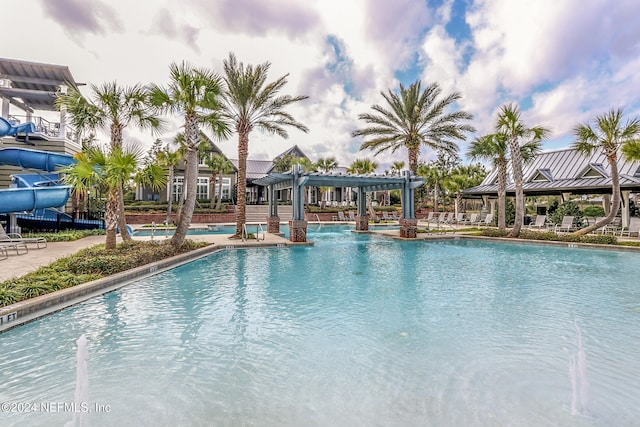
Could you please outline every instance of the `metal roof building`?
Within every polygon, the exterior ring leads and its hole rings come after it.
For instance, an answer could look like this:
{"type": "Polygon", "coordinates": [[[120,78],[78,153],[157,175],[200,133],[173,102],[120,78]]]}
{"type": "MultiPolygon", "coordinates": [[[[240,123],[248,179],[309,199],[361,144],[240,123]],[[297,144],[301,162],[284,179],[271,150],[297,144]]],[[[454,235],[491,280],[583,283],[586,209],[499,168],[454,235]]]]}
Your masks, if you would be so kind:
{"type": "MultiPolygon", "coordinates": [[[[581,194],[611,194],[611,186],[610,167],[604,155],[599,152],[586,156],[570,148],[543,152],[533,160],[523,166],[524,192],[526,196],[544,195],[581,194]]],[[[633,192],[640,192],[640,161],[630,161],[619,156],[618,165],[621,189],[633,192]]],[[[485,196],[497,196],[497,170],[493,170],[479,186],[464,190],[464,197],[470,198],[485,196]]],[[[507,173],[507,195],[515,195],[515,187],[512,179],[511,166],[509,165],[507,173]]]]}
{"type": "MultiPolygon", "coordinates": [[[[604,206],[605,210],[609,209],[608,201],[612,191],[611,169],[606,158],[599,150],[588,156],[570,148],[542,152],[530,162],[523,166],[523,189],[525,196],[560,195],[565,201],[570,194],[584,194],[605,195],[604,206]]],[[[628,227],[630,219],[629,201],[631,193],[640,193],[640,161],[629,161],[619,154],[617,159],[622,201],[622,224],[628,227]]],[[[492,212],[495,207],[492,201],[497,199],[497,170],[493,170],[485,179],[481,185],[464,190],[463,197],[468,198],[482,198],[491,204],[492,212]]],[[[507,196],[515,196],[515,186],[512,179],[511,165],[509,164],[507,174],[507,196]]]]}

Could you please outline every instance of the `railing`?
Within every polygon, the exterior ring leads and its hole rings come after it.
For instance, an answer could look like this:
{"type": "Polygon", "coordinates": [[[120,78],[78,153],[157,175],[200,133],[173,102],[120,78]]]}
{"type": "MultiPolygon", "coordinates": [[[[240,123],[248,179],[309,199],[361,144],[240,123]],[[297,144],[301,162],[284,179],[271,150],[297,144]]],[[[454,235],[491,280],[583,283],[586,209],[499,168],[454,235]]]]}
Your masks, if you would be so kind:
{"type": "Polygon", "coordinates": [[[259,241],[260,239],[260,234],[262,234],[262,240],[264,241],[266,238],[266,234],[261,224],[257,224],[256,237],[256,241],[259,241]]]}
{"type": "Polygon", "coordinates": [[[318,223],[318,230],[320,230],[322,225],[322,223],[321,222],[318,214],[315,214],[316,219],[318,223]]]}
{"type": "Polygon", "coordinates": [[[154,235],[156,230],[156,225],[155,221],[152,221],[151,226],[151,234],[150,239],[152,240],[154,239],[154,235]]]}
{"type": "Polygon", "coordinates": [[[241,235],[241,238],[243,242],[247,240],[248,240],[248,234],[246,224],[247,223],[243,224],[241,235]]]}
{"type": "MultiPolygon", "coordinates": [[[[13,125],[25,122],[31,122],[35,124],[36,132],[41,133],[49,137],[58,138],[63,138],[60,134],[60,122],[51,122],[39,116],[34,116],[28,117],[25,115],[9,115],[8,119],[13,125]]],[[[76,141],[77,133],[75,129],[68,125],[65,125],[65,131],[66,135],[64,135],[65,138],[72,141],[76,141]]]]}

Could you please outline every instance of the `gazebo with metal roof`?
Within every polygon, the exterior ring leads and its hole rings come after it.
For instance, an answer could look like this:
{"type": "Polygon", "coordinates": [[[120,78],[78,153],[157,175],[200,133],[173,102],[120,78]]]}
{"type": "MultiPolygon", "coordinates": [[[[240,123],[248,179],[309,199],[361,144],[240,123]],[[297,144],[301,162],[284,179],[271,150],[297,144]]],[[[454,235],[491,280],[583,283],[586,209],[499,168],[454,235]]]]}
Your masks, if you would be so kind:
{"type": "MultiPolygon", "coordinates": [[[[566,201],[571,194],[591,194],[604,195],[603,206],[607,212],[610,208],[611,182],[610,168],[606,157],[599,151],[587,156],[571,148],[553,150],[540,153],[530,162],[523,166],[523,189],[525,196],[558,195],[566,201]]],[[[627,227],[629,223],[629,201],[631,193],[640,193],[640,162],[627,160],[619,154],[618,163],[619,178],[622,200],[622,224],[627,227]]],[[[497,170],[493,170],[479,186],[464,190],[463,197],[468,198],[483,198],[485,203],[494,201],[497,197],[497,170]]],[[[511,178],[511,169],[509,164],[507,175],[507,195],[515,195],[515,186],[511,178]]],[[[491,203],[491,211],[494,211],[494,203],[491,203]]]]}
{"type": "Polygon", "coordinates": [[[356,231],[368,231],[368,221],[366,203],[366,192],[397,190],[402,190],[402,217],[400,221],[401,228],[400,233],[401,237],[416,238],[417,222],[415,218],[414,190],[425,183],[422,177],[411,176],[409,171],[404,171],[401,176],[393,176],[370,174],[362,175],[334,173],[304,172],[304,168],[296,163],[290,173],[272,173],[255,181],[256,184],[267,187],[269,192],[269,231],[273,232],[272,224],[279,224],[277,209],[277,201],[274,196],[276,190],[292,189],[293,215],[290,225],[290,240],[296,242],[306,242],[306,222],[304,216],[304,188],[309,186],[318,187],[346,187],[357,188],[358,193],[357,204],[356,231]]]}

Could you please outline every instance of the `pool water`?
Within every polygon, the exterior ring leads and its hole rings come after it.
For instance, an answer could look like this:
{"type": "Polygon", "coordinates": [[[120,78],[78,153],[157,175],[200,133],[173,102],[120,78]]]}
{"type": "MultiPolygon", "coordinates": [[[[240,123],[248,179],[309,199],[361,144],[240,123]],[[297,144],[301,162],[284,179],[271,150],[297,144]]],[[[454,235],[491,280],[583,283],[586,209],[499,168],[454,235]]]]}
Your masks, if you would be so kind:
{"type": "MultiPolygon", "coordinates": [[[[173,426],[178,425],[383,426],[614,426],[636,425],[640,417],[639,393],[640,387],[640,254],[633,253],[474,241],[405,242],[351,232],[349,227],[322,227],[319,232],[309,231],[312,247],[221,251],[0,335],[1,402],[71,402],[74,396],[76,339],[87,336],[90,407],[109,405],[109,412],[91,412],[91,425],[173,426]]],[[[65,425],[72,413],[0,413],[0,425],[65,425]]]]}

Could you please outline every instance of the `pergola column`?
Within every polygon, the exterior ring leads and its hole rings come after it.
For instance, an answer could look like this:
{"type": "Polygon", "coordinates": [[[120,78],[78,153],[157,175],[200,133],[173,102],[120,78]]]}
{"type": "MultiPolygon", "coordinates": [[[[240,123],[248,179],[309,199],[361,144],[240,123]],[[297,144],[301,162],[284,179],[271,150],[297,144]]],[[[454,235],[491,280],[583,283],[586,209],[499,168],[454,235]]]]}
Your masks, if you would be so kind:
{"type": "Polygon", "coordinates": [[[630,204],[629,206],[630,198],[630,191],[626,190],[621,191],[621,200],[622,204],[621,209],[621,223],[622,227],[629,227],[630,223],[630,204]]]}
{"type": "Polygon", "coordinates": [[[403,171],[404,181],[402,191],[402,217],[399,221],[400,227],[400,237],[405,238],[417,238],[417,220],[415,217],[415,204],[414,189],[411,184],[410,179],[410,171],[403,171]]]}
{"type": "Polygon", "coordinates": [[[366,193],[362,187],[358,187],[357,209],[356,222],[356,231],[368,231],[368,218],[366,210],[366,193]]]}
{"type": "Polygon", "coordinates": [[[269,211],[269,215],[267,218],[267,229],[268,233],[277,234],[280,232],[279,227],[280,223],[280,219],[278,215],[278,206],[277,201],[275,195],[275,190],[273,185],[268,185],[269,211]]]}
{"type": "Polygon", "coordinates": [[[304,218],[304,186],[300,179],[300,175],[304,170],[300,164],[293,164],[293,171],[292,199],[293,209],[293,217],[291,221],[289,221],[290,231],[290,241],[295,242],[306,242],[307,222],[304,218]]]}

